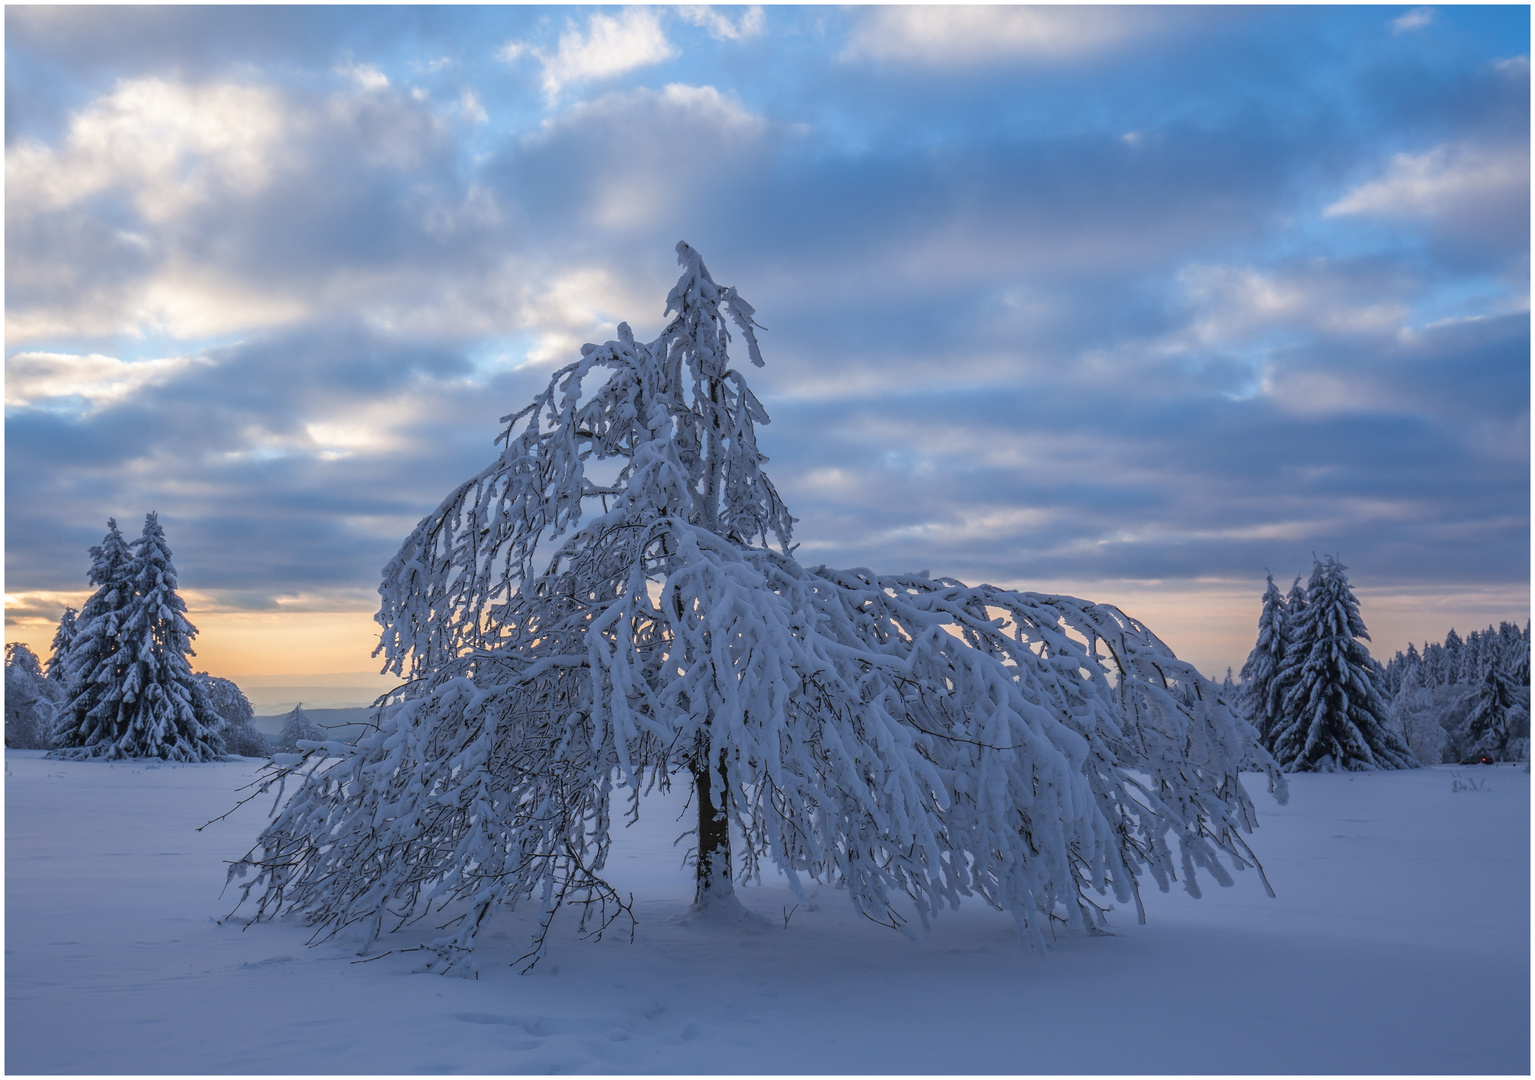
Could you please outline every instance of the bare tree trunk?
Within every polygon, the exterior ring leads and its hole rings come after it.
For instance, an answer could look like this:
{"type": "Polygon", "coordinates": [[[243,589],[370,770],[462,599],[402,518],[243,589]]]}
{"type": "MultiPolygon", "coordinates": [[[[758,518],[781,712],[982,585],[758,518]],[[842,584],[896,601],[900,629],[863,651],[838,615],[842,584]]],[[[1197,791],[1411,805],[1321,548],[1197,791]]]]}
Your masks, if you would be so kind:
{"type": "MultiPolygon", "coordinates": [[[[728,818],[722,805],[717,807],[714,803],[707,758],[701,756],[693,766],[698,813],[695,907],[703,907],[712,901],[734,896],[731,872],[731,851],[728,818]]],[[[725,765],[719,762],[720,776],[725,777],[725,765]]]]}

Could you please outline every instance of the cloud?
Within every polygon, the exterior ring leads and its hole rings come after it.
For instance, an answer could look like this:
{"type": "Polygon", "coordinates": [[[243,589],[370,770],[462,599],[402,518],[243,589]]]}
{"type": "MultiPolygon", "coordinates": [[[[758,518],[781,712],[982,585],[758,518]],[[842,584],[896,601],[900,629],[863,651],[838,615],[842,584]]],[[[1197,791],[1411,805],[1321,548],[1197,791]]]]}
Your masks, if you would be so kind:
{"type": "Polygon", "coordinates": [[[1504,145],[1480,145],[1465,142],[1444,144],[1419,154],[1401,153],[1394,155],[1381,178],[1360,185],[1326,208],[1328,217],[1354,214],[1410,218],[1433,218],[1464,214],[1492,202],[1503,205],[1528,196],[1530,177],[1528,149],[1504,145]]]}
{"type": "Polygon", "coordinates": [[[82,402],[87,410],[93,410],[174,378],[191,365],[207,361],[194,357],[180,357],[145,360],[129,363],[113,357],[96,354],[82,356],[63,353],[21,352],[7,357],[5,363],[5,403],[7,407],[46,407],[61,400],[82,402]]]}
{"type": "Polygon", "coordinates": [[[754,5],[742,10],[738,21],[733,22],[716,7],[685,5],[675,8],[677,15],[693,25],[703,28],[716,40],[740,41],[758,36],[764,31],[764,16],[762,6],[754,5]]]}
{"type": "Polygon", "coordinates": [[[506,403],[527,396],[514,377],[468,381],[469,364],[453,352],[382,338],[356,329],[312,327],[143,368],[101,356],[27,357],[19,384],[29,403],[9,407],[7,421],[8,567],[32,589],[76,589],[84,572],[84,553],[109,513],[129,522],[156,508],[170,525],[183,583],[248,608],[269,608],[279,595],[334,594],[350,608],[376,584],[376,574],[398,541],[448,486],[482,466],[506,403]],[[93,394],[90,410],[48,411],[46,393],[93,394]],[[80,553],[60,560],[58,551],[80,553]]]}
{"type": "Polygon", "coordinates": [[[1417,227],[1457,259],[1496,260],[1518,293],[1527,292],[1530,191],[1530,154],[1527,130],[1512,139],[1462,139],[1446,142],[1420,153],[1396,153],[1378,177],[1360,184],[1326,207],[1325,216],[1398,223],[1417,227]]]}
{"type": "Polygon", "coordinates": [[[1176,277],[1194,317],[1187,331],[1189,347],[1238,347],[1282,329],[1292,335],[1308,332],[1342,336],[1364,334],[1391,335],[1407,326],[1412,312],[1407,296],[1413,284],[1376,263],[1314,259],[1267,269],[1244,266],[1194,264],[1181,269],[1176,277]]]}
{"type": "Polygon", "coordinates": [[[1393,33],[1397,34],[1419,30],[1428,26],[1434,21],[1436,13],[1435,9],[1431,7],[1417,7],[1400,16],[1392,21],[1393,33]]]}
{"type": "Polygon", "coordinates": [[[619,280],[604,267],[577,267],[558,274],[551,280],[525,289],[520,300],[519,317],[521,324],[531,332],[535,343],[524,355],[524,362],[535,366],[572,362],[579,354],[580,345],[590,341],[606,341],[616,336],[617,322],[634,319],[639,312],[652,305],[636,294],[629,283],[619,280]]]}
{"type": "Polygon", "coordinates": [[[390,81],[376,66],[353,62],[349,57],[346,62],[338,66],[338,72],[348,78],[360,89],[366,92],[386,90],[390,85],[390,81]]]}
{"type": "MultiPolygon", "coordinates": [[[[461,179],[449,153],[452,125],[390,86],[294,97],[266,87],[143,79],[125,81],[77,111],[56,146],[19,139],[7,150],[7,340],[13,346],[62,338],[161,335],[196,340],[294,324],[310,315],[373,312],[398,324],[463,314],[463,291],[479,293],[472,306],[495,311],[482,273],[506,226],[493,194],[461,179]]],[[[465,332],[490,327],[479,313],[463,323],[465,332]]],[[[479,100],[465,97],[459,106],[472,112],[479,100]]]]}
{"type": "Polygon", "coordinates": [[[774,126],[713,87],[670,84],[658,91],[645,88],[607,94],[593,101],[580,103],[542,124],[505,163],[504,189],[521,191],[533,206],[549,205],[559,219],[572,212],[596,228],[631,233],[677,218],[698,220],[703,200],[713,200],[726,192],[731,178],[749,172],[752,164],[765,165],[778,133],[774,126]]]}
{"type": "Polygon", "coordinates": [[[64,144],[58,150],[31,140],[21,140],[6,148],[7,220],[68,207],[107,188],[126,189],[139,213],[150,222],[161,223],[226,191],[247,197],[264,187],[284,161],[283,140],[291,128],[277,95],[268,88],[227,83],[192,85],[149,78],[125,81],[72,118],[64,144]]]}
{"type": "Polygon", "coordinates": [[[585,34],[570,21],[553,54],[519,40],[510,42],[497,53],[501,59],[511,63],[526,55],[533,55],[542,65],[542,84],[546,99],[553,101],[564,87],[572,83],[611,78],[635,69],[660,63],[678,55],[666,36],[657,9],[631,7],[615,17],[598,13],[590,15],[585,34]]]}
{"type": "Polygon", "coordinates": [[[488,115],[479,97],[473,90],[465,89],[460,96],[459,107],[460,112],[473,123],[482,124],[487,123],[489,119],[488,115]]]}
{"type": "Polygon", "coordinates": [[[1147,9],[1067,6],[955,6],[894,6],[863,9],[851,36],[845,58],[914,63],[945,67],[1013,60],[1071,60],[1112,50],[1158,26],[1160,17],[1147,9]]]}

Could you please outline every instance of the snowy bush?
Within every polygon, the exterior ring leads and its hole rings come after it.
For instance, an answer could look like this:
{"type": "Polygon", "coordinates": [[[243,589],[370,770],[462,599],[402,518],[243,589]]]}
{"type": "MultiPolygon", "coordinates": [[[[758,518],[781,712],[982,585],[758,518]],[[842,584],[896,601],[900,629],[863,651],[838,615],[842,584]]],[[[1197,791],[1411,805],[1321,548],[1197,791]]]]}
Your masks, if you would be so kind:
{"type": "Polygon", "coordinates": [[[1103,924],[1104,898],[1138,905],[1141,876],[1199,894],[1198,869],[1222,884],[1256,862],[1242,836],[1256,825],[1237,770],[1250,757],[1269,770],[1270,789],[1283,798],[1283,777],[1215,687],[1136,621],[1107,605],[931,578],[801,566],[790,543],[793,520],[763,469],[755,429],[769,418],[728,355],[732,324],[752,364],[762,366],[751,305],[714,281],[693,249],[677,245],[683,274],[666,302],[670,320],[654,342],[637,342],[626,323],[605,346],[587,345],[529,406],[505,417],[499,457],[422,520],[384,572],[380,651],[405,684],[377,714],[378,730],[271,768],[265,784],[301,783],[252,851],[230,869],[260,917],[293,910],[330,932],[355,924],[369,943],[396,924],[453,906],[457,931],[432,943],[430,968],[472,970],[469,952],[483,923],[500,905],[537,904],[545,930],[561,906],[575,902],[596,933],[629,908],[602,877],[617,796],[632,817],[646,788],[688,784],[698,811],[693,861],[696,911],[725,919],[742,916],[732,880],[774,865],[802,897],[805,878],[838,884],[867,917],[904,930],[971,895],[1011,914],[1026,945],[1042,946],[1050,919],[1085,929],[1103,924]]]}

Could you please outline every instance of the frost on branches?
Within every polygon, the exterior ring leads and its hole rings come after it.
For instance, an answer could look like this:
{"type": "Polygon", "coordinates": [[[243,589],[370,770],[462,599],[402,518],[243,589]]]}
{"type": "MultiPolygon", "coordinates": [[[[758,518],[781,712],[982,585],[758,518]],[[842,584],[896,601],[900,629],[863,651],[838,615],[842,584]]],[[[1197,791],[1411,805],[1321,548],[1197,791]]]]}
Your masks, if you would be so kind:
{"type": "MultiPolygon", "coordinates": [[[[614,816],[637,816],[644,790],[687,784],[695,807],[695,913],[720,920],[745,916],[732,884],[777,867],[802,896],[805,878],[842,885],[867,917],[904,930],[973,895],[1011,914],[1026,945],[1043,946],[1051,919],[1089,931],[1103,924],[1108,900],[1137,904],[1140,876],[1199,895],[1198,868],[1222,884],[1256,862],[1242,835],[1256,824],[1237,769],[1249,753],[1268,767],[1271,790],[1283,798],[1283,777],[1212,685],[1139,623],[1106,605],[937,579],[801,566],[790,544],[793,520],[764,471],[755,428],[769,419],[726,351],[734,341],[761,367],[752,306],[710,277],[697,252],[678,244],[682,275],[667,301],[665,330],[646,344],[620,324],[616,341],[586,346],[529,406],[505,418],[499,457],[423,519],[385,570],[379,619],[387,668],[406,682],[378,711],[379,727],[350,745],[334,742],[268,774],[266,785],[296,779],[300,787],[232,875],[262,915],[299,912],[326,933],[359,925],[366,942],[429,911],[455,910],[454,932],[430,944],[428,968],[469,970],[477,931],[501,905],[536,904],[544,931],[561,907],[575,902],[592,933],[630,912],[602,875],[614,816]]],[[[537,962],[544,933],[524,959],[537,962]]]]}

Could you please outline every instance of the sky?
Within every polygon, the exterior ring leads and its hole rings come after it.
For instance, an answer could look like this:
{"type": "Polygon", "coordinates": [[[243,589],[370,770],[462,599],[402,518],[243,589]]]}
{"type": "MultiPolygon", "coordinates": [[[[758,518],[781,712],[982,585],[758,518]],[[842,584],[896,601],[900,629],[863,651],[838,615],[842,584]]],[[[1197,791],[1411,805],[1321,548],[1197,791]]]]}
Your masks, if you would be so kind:
{"type": "Polygon", "coordinates": [[[164,525],[198,637],[196,667],[236,678],[371,672],[380,571],[419,518],[493,458],[499,417],[523,406],[557,368],[628,321],[643,340],[658,333],[681,239],[757,309],[766,368],[746,370],[773,423],[758,432],[770,474],[796,517],[800,561],[942,575],[1115,602],[1216,678],[1251,649],[1266,572],[1285,586],[1323,552],[1347,564],[1378,655],[1530,613],[1529,7],[1030,8],[10,7],[5,9],[5,635],[45,653],[60,611],[87,596],[88,551],[114,515],[131,540],[152,509],[164,525]]]}

